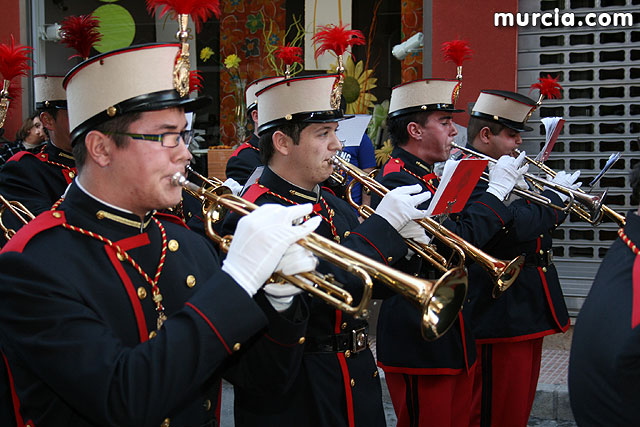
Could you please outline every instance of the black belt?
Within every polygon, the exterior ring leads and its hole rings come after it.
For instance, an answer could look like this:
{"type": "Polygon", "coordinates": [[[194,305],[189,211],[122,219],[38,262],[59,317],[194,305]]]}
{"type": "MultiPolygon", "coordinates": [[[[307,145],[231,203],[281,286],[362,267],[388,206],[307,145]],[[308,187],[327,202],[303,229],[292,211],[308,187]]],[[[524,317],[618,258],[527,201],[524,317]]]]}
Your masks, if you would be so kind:
{"type": "Polygon", "coordinates": [[[525,255],[525,266],[540,267],[546,267],[550,266],[553,262],[553,253],[552,248],[548,250],[541,250],[535,253],[530,253],[525,255]]]}
{"type": "Polygon", "coordinates": [[[305,343],[305,353],[327,353],[344,352],[349,351],[351,355],[360,352],[369,348],[368,335],[368,327],[366,326],[361,328],[352,330],[351,332],[332,335],[311,337],[307,337],[305,343]]]}

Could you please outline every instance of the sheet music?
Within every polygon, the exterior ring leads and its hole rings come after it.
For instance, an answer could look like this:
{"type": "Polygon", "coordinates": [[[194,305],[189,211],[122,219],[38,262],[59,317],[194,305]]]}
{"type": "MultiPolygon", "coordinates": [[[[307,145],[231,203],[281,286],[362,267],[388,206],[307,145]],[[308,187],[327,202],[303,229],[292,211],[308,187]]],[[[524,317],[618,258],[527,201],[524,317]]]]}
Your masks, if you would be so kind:
{"type": "Polygon", "coordinates": [[[565,121],[562,117],[548,117],[540,119],[545,127],[546,134],[545,136],[546,142],[542,149],[535,158],[536,162],[537,161],[543,162],[547,160],[564,125],[565,121]]]}
{"type": "Polygon", "coordinates": [[[345,147],[350,146],[359,146],[363,136],[372,117],[371,115],[359,114],[347,120],[340,121],[336,134],[345,147]]]}

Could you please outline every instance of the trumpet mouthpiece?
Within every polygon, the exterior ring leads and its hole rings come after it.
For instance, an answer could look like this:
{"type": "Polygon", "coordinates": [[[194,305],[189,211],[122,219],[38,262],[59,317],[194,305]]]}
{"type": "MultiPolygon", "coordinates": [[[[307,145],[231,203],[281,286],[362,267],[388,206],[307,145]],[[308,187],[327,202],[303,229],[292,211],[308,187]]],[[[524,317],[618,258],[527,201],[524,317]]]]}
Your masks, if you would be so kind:
{"type": "Polygon", "coordinates": [[[177,172],[172,176],[171,181],[172,185],[178,186],[182,186],[186,181],[187,180],[185,176],[181,173],[177,172]]]}

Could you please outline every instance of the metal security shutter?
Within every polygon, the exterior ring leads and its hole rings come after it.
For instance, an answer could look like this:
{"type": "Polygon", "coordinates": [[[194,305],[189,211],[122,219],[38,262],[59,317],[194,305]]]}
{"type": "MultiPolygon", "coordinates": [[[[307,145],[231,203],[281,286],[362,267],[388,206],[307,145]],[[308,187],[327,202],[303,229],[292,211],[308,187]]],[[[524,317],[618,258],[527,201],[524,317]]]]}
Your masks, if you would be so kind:
{"type": "MultiPolygon", "coordinates": [[[[630,27],[590,27],[586,26],[564,27],[525,26],[519,28],[518,73],[518,91],[528,96],[530,85],[546,74],[556,77],[563,87],[563,98],[559,100],[546,100],[530,121],[535,131],[523,134],[523,148],[534,155],[539,151],[544,139],[544,129],[539,117],[562,116],[567,121],[547,164],[555,170],[581,170],[581,179],[587,182],[599,172],[611,153],[619,151],[624,155],[599,183],[593,191],[609,188],[606,204],[618,212],[624,213],[632,207],[637,207],[638,201],[632,201],[628,174],[639,160],[640,108],[640,0],[519,0],[519,12],[552,12],[558,7],[559,13],[574,12],[577,20],[592,12],[600,14],[621,12],[632,13],[634,25],[630,27]]],[[[554,255],[568,307],[572,316],[576,315],[589,289],[606,250],[617,236],[617,225],[606,219],[601,225],[594,227],[572,215],[554,234],[554,255]]]]}

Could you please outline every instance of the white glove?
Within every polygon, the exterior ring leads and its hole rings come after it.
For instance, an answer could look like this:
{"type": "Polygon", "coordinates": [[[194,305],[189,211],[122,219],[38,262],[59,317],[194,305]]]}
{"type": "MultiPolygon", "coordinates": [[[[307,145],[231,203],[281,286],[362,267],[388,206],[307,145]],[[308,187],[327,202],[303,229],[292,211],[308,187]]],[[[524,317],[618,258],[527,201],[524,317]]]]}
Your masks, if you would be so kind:
{"type": "MultiPolygon", "coordinates": [[[[576,180],[580,177],[580,172],[579,170],[571,174],[564,171],[560,171],[550,180],[554,183],[564,187],[569,188],[573,190],[577,190],[583,183],[576,183],[576,180]]],[[[563,202],[566,202],[570,197],[564,193],[552,189],[545,186],[543,190],[550,190],[555,192],[560,197],[563,202]]]]}
{"type": "Polygon", "coordinates": [[[267,299],[276,311],[282,312],[288,309],[292,304],[294,296],[303,292],[302,289],[288,283],[271,283],[264,286],[265,295],[267,299]]]}
{"type": "Polygon", "coordinates": [[[427,191],[420,193],[422,187],[418,184],[413,185],[397,187],[386,194],[382,199],[375,212],[386,220],[394,229],[399,230],[408,222],[414,219],[423,218],[426,216],[426,212],[415,207],[431,198],[431,193],[427,191]]]}
{"type": "Polygon", "coordinates": [[[489,182],[487,192],[495,196],[503,202],[520,178],[523,175],[528,171],[528,164],[521,166],[526,155],[524,151],[516,158],[507,155],[503,155],[489,172],[489,182]]]}
{"type": "Polygon", "coordinates": [[[316,229],[322,219],[317,216],[300,225],[293,225],[293,221],[312,213],[312,204],[297,205],[288,207],[272,204],[268,204],[260,207],[246,216],[240,219],[226,258],[223,263],[222,270],[228,274],[252,297],[269,278],[275,270],[287,249],[295,242],[316,229]]]}
{"type": "Polygon", "coordinates": [[[404,238],[413,240],[421,244],[428,245],[432,238],[426,235],[426,230],[421,226],[414,221],[409,221],[399,230],[399,234],[404,238]]]}
{"type": "Polygon", "coordinates": [[[233,195],[239,195],[243,188],[243,186],[233,179],[231,178],[227,178],[222,185],[227,187],[232,191],[233,195]]]}

